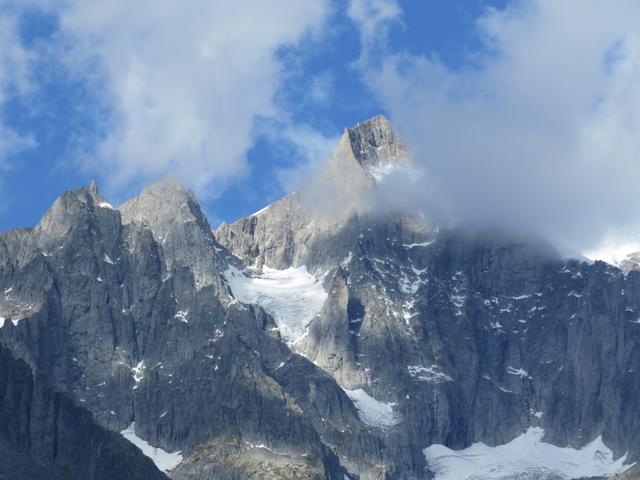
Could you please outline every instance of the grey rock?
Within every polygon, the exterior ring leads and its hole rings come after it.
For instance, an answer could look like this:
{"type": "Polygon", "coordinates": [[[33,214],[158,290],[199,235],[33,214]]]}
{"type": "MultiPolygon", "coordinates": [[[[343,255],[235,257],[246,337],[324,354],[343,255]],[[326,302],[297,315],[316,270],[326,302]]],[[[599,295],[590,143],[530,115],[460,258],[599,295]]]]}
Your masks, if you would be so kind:
{"type": "MultiPolygon", "coordinates": [[[[550,443],[580,447],[601,435],[617,456],[628,452],[630,461],[640,458],[640,426],[634,401],[640,388],[638,346],[640,308],[639,273],[632,271],[626,274],[612,265],[564,260],[542,241],[498,232],[474,232],[457,229],[437,229],[418,216],[374,213],[358,206],[334,223],[318,221],[318,213],[304,204],[304,189],[273,204],[258,215],[220,226],[215,233],[219,242],[247,262],[279,268],[302,265],[318,273],[327,272],[325,287],[330,296],[320,314],[308,324],[309,334],[296,348],[349,389],[361,388],[378,400],[395,404],[402,423],[382,435],[386,448],[394,453],[396,461],[417,469],[423,467],[420,450],[437,442],[458,449],[479,441],[492,445],[506,443],[531,426],[542,426],[550,443]]],[[[364,177],[371,178],[368,154],[379,150],[395,152],[392,135],[362,137],[348,131],[337,151],[352,150],[364,177]]],[[[358,178],[348,170],[354,163],[345,168],[347,178],[358,178]]]]}
{"type": "Polygon", "coordinates": [[[421,450],[436,442],[458,450],[478,440],[494,446],[509,441],[531,426],[542,426],[550,443],[580,447],[601,435],[618,457],[627,451],[631,461],[640,458],[640,418],[635,400],[639,397],[640,271],[624,272],[614,266],[563,259],[542,241],[496,232],[438,228],[425,219],[407,212],[378,214],[368,204],[388,169],[408,166],[411,159],[383,116],[346,130],[331,160],[303,188],[253,215],[212,231],[193,194],[172,180],[153,185],[117,210],[107,205],[94,186],[63,194],[35,227],[0,234],[0,342],[60,392],[88,411],[101,427],[119,432],[135,421],[136,435],[169,452],[181,451],[185,460],[168,474],[175,479],[346,479],[427,479],[431,475],[421,450]],[[303,266],[322,279],[328,300],[307,326],[308,334],[292,347],[283,341],[274,318],[259,306],[238,302],[224,274],[231,265],[243,271],[303,266]],[[348,391],[359,390],[392,408],[394,423],[365,423],[348,391]]]}
{"type": "Polygon", "coordinates": [[[136,435],[169,452],[182,451],[185,460],[171,474],[172,478],[239,478],[263,470],[262,478],[280,478],[281,469],[291,469],[292,479],[312,472],[318,478],[344,478],[343,460],[373,479],[390,462],[378,438],[363,426],[351,401],[331,376],[290,350],[274,329],[273,319],[261,309],[236,302],[220,272],[230,261],[239,262],[218,245],[192,194],[174,183],[164,183],[147,188],[141,197],[125,204],[121,212],[106,205],[94,187],[68,192],[55,202],[35,229],[10,232],[0,236],[0,314],[4,318],[0,341],[31,366],[36,375],[46,375],[55,387],[89,410],[102,426],[119,432],[135,421],[136,435]],[[286,460],[270,452],[286,452],[291,460],[286,460]]]}
{"type": "Polygon", "coordinates": [[[159,471],[149,459],[122,437],[99,426],[89,412],[77,406],[65,395],[52,389],[44,378],[35,378],[27,364],[12,357],[6,349],[0,347],[0,465],[0,477],[15,480],[65,479],[104,480],[119,478],[146,480],[167,480],[166,476],[159,471]]]}

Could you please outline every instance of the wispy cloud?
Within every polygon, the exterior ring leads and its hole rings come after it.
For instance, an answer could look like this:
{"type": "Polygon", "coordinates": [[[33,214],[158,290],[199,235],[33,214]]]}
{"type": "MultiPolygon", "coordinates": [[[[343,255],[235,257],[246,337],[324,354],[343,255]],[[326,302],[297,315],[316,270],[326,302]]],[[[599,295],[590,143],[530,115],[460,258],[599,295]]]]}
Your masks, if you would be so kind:
{"type": "MultiPolygon", "coordinates": [[[[19,132],[6,121],[6,108],[8,103],[13,97],[23,95],[31,89],[30,68],[33,58],[33,54],[23,46],[19,33],[18,24],[19,16],[9,9],[3,9],[0,3],[0,185],[4,182],[3,173],[13,166],[12,161],[14,155],[35,146],[35,140],[27,133],[19,132]]],[[[6,204],[3,200],[2,205],[6,204]]]]}
{"type": "Polygon", "coordinates": [[[0,70],[0,124],[0,168],[6,168],[10,156],[34,145],[34,140],[27,134],[21,134],[6,123],[4,110],[8,101],[13,97],[26,94],[31,88],[30,67],[33,60],[33,53],[23,46],[19,33],[18,26],[19,17],[13,12],[9,10],[0,10],[0,70]]]}
{"type": "MultiPolygon", "coordinates": [[[[604,4],[598,1],[524,0],[510,3],[504,10],[487,10],[477,23],[484,45],[468,67],[452,70],[433,56],[391,51],[380,60],[360,65],[362,76],[383,103],[425,174],[425,183],[411,195],[434,211],[445,211],[456,221],[530,230],[549,237],[561,247],[582,250],[598,242],[612,228],[620,229],[638,222],[640,157],[640,45],[636,26],[640,23],[640,6],[631,0],[604,4]]],[[[371,29],[378,28],[384,35],[397,15],[383,16],[380,23],[362,26],[363,50],[370,48],[368,39],[376,36],[371,29]]]]}
{"type": "Polygon", "coordinates": [[[245,155],[253,144],[254,120],[259,117],[279,118],[282,114],[275,106],[274,97],[284,75],[277,51],[317,33],[325,20],[329,7],[327,1],[301,2],[294,0],[244,2],[241,8],[234,2],[197,0],[183,2],[175,0],[87,2],[71,0],[66,2],[42,4],[59,19],[59,30],[52,39],[69,72],[78,80],[90,86],[96,130],[94,138],[84,138],[79,165],[107,181],[107,188],[116,191],[170,174],[178,176],[204,196],[222,187],[228,178],[243,174],[247,167],[245,155]]]}
{"type": "Polygon", "coordinates": [[[388,29],[391,24],[400,20],[402,11],[396,0],[351,0],[347,12],[348,17],[354,22],[359,31],[360,39],[362,50],[360,58],[357,63],[364,67],[369,62],[375,61],[377,57],[372,57],[372,52],[380,53],[384,51],[388,38],[388,29]]]}

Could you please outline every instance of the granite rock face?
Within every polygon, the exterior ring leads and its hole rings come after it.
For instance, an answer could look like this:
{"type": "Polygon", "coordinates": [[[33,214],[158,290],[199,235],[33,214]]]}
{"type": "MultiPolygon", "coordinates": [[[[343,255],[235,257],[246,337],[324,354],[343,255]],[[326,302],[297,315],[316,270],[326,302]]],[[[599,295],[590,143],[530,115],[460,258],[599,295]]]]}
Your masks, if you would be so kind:
{"type": "MultiPolygon", "coordinates": [[[[497,232],[438,228],[427,219],[407,212],[378,214],[369,201],[390,172],[410,166],[410,156],[384,117],[378,117],[346,130],[328,164],[300,189],[251,216],[212,231],[193,194],[174,181],[159,182],[116,210],[100,196],[95,185],[63,194],[35,227],[0,234],[0,343],[32,378],[42,379],[88,420],[82,434],[89,438],[91,428],[121,432],[134,422],[137,437],[168,453],[181,452],[182,461],[166,474],[174,480],[305,479],[415,480],[432,478],[422,450],[435,443],[459,450],[479,441],[492,445],[507,443],[532,426],[544,428],[546,442],[579,448],[600,435],[617,456],[628,453],[630,461],[640,460],[640,411],[635,402],[640,394],[640,272],[561,258],[543,242],[497,232]],[[312,288],[327,296],[316,312],[302,301],[312,288]],[[293,340],[286,337],[282,322],[285,314],[287,321],[298,321],[304,334],[293,340]]],[[[38,460],[26,478],[40,479],[38,468],[61,464],[38,458],[10,441],[0,444],[0,454],[22,469],[30,467],[26,457],[38,460]]],[[[0,407],[18,411],[23,402],[12,401],[0,407]]],[[[132,444],[125,455],[140,455],[132,444]]]]}
{"type": "MultiPolygon", "coordinates": [[[[420,216],[378,214],[355,202],[349,211],[332,222],[321,221],[322,215],[305,205],[304,189],[275,203],[258,214],[218,228],[215,233],[219,242],[250,265],[284,268],[302,266],[324,276],[329,297],[320,314],[308,323],[308,335],[295,348],[329,373],[347,390],[361,389],[374,398],[393,405],[400,422],[382,435],[387,448],[408,450],[416,469],[429,467],[420,456],[421,449],[436,442],[458,450],[478,441],[491,445],[505,444],[531,426],[544,427],[546,442],[580,448],[600,435],[617,456],[628,453],[630,462],[640,460],[640,414],[634,400],[640,392],[640,283],[640,273],[598,262],[594,264],[560,258],[552,248],[540,241],[499,233],[436,228],[420,216]]],[[[376,178],[368,173],[390,163],[404,165],[404,152],[386,124],[381,135],[370,134],[384,121],[377,119],[346,131],[332,161],[348,159],[362,168],[360,177],[349,172],[348,177],[372,179],[369,188],[376,189],[376,178]]],[[[321,172],[307,188],[312,192],[325,173],[321,172]]]]}
{"type": "Polygon", "coordinates": [[[168,474],[177,479],[285,478],[282,472],[290,472],[290,478],[343,478],[348,471],[362,472],[362,478],[379,478],[393,464],[379,438],[362,424],[351,400],[330,375],[293,351],[282,341],[272,318],[259,307],[242,304],[234,299],[222,273],[229,265],[241,263],[217,243],[192,194],[173,181],[154,185],[116,211],[92,187],[68,192],[58,199],[35,228],[9,232],[0,236],[0,341],[16,356],[28,363],[35,375],[47,376],[51,384],[93,415],[100,425],[119,433],[135,421],[136,436],[167,452],[182,452],[184,460],[168,474]]]}
{"type": "Polygon", "coordinates": [[[44,480],[81,479],[108,480],[115,478],[147,480],[167,480],[166,476],[159,471],[151,461],[119,435],[100,427],[89,412],[77,406],[65,395],[52,389],[44,378],[36,378],[29,367],[24,362],[17,360],[5,349],[0,346],[0,439],[0,479],[27,480],[40,479],[44,480]]]}

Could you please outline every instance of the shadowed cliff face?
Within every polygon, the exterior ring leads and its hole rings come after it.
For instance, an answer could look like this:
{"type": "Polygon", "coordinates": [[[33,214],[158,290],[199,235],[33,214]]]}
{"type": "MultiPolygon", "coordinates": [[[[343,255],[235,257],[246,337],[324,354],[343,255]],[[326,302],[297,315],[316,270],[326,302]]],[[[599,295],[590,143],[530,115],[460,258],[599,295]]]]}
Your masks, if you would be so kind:
{"type": "MultiPolygon", "coordinates": [[[[88,421],[78,426],[80,439],[98,425],[118,433],[135,423],[135,435],[165,452],[181,452],[183,460],[167,474],[174,479],[428,479],[431,474],[422,449],[437,442],[457,450],[478,441],[493,445],[509,442],[530,427],[543,427],[548,442],[580,448],[600,435],[617,456],[640,457],[640,415],[634,401],[640,394],[637,372],[640,367],[640,272],[625,273],[612,266],[564,260],[543,243],[496,232],[476,232],[439,228],[418,214],[374,212],[366,199],[374,196],[389,171],[409,165],[409,156],[384,117],[377,117],[346,131],[328,165],[303,188],[254,215],[212,231],[193,194],[172,180],[155,184],[116,210],[92,186],[62,194],[36,227],[0,234],[0,341],[28,374],[44,378],[88,421]],[[299,300],[311,291],[321,302],[312,309],[299,300]],[[285,320],[304,333],[293,340],[286,337],[285,320]]],[[[23,467],[27,458],[35,458],[38,465],[62,465],[15,447],[16,439],[0,444],[0,453],[23,467]]],[[[0,405],[7,412],[19,411],[24,402],[12,401],[0,405]]],[[[66,463],[84,465],[74,456],[66,463]]]]}
{"type": "Polygon", "coordinates": [[[103,479],[124,478],[146,480],[167,478],[154,466],[152,462],[122,437],[99,426],[89,412],[77,406],[64,394],[53,390],[44,379],[34,377],[28,365],[16,359],[4,348],[0,347],[0,444],[0,477],[14,480],[103,479]]]}

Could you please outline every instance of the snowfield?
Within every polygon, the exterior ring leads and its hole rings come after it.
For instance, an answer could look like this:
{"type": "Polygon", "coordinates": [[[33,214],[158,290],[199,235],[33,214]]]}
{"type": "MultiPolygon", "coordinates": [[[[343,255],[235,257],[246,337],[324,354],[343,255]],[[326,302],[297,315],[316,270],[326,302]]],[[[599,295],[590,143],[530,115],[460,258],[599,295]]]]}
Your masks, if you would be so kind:
{"type": "Polygon", "coordinates": [[[385,403],[375,399],[369,395],[362,389],[350,390],[343,389],[353,402],[359,414],[360,419],[367,425],[375,428],[386,429],[390,428],[398,424],[400,420],[399,416],[393,411],[393,404],[389,403],[385,403]]]}
{"type": "Polygon", "coordinates": [[[508,443],[494,447],[478,442],[465,449],[457,451],[452,450],[443,445],[432,445],[424,450],[425,457],[435,475],[435,480],[511,480],[516,478],[529,480],[556,479],[570,479],[596,477],[608,477],[624,471],[633,465],[625,465],[626,455],[614,460],[612,451],[604,444],[600,436],[580,449],[558,447],[542,441],[544,430],[539,427],[530,427],[527,431],[508,443]]]}
{"type": "Polygon", "coordinates": [[[294,345],[305,336],[307,325],[321,309],[327,297],[320,279],[309,273],[305,266],[278,270],[263,266],[263,274],[249,276],[231,265],[223,274],[227,280],[235,298],[244,303],[257,304],[263,307],[274,319],[279,328],[282,335],[290,345],[294,345]]]}
{"type": "Polygon", "coordinates": [[[182,462],[183,457],[180,451],[170,453],[160,448],[151,446],[148,442],[142,439],[135,434],[135,421],[128,428],[120,432],[126,440],[132,443],[140,449],[142,453],[152,460],[159,470],[166,473],[177,467],[182,462]]]}

